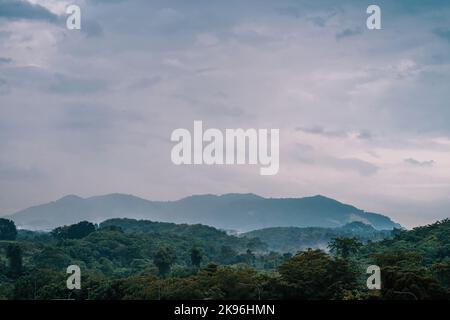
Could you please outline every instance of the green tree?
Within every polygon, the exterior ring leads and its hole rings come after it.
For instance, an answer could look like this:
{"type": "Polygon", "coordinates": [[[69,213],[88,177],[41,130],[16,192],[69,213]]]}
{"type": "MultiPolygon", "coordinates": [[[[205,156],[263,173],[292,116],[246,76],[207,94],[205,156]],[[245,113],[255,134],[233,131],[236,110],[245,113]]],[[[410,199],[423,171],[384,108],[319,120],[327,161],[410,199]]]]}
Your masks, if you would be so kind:
{"type": "Polygon", "coordinates": [[[153,262],[158,269],[161,277],[165,277],[170,271],[172,264],[175,262],[176,258],[174,252],[173,254],[173,250],[167,247],[160,247],[155,253],[153,256],[153,262]]]}
{"type": "Polygon", "coordinates": [[[254,266],[256,258],[252,251],[249,249],[247,249],[245,255],[243,255],[243,259],[245,263],[251,266],[254,266]]]}
{"type": "Polygon", "coordinates": [[[235,262],[238,254],[233,248],[227,245],[224,245],[220,247],[220,249],[219,258],[221,263],[226,264],[231,264],[235,262]]]}
{"type": "Polygon", "coordinates": [[[363,244],[360,242],[355,238],[338,237],[338,238],[331,239],[333,240],[329,243],[328,247],[330,248],[331,252],[340,257],[344,259],[348,259],[351,255],[357,253],[362,246],[363,244]]]}
{"type": "Polygon", "coordinates": [[[436,263],[431,266],[431,270],[435,278],[445,287],[450,288],[450,262],[443,262],[439,263],[436,263]]]}
{"type": "Polygon", "coordinates": [[[9,271],[12,276],[15,277],[19,276],[22,272],[23,267],[22,254],[22,250],[20,246],[16,244],[9,244],[6,250],[6,255],[9,261],[9,271]]]}
{"type": "Polygon", "coordinates": [[[79,239],[83,238],[87,236],[96,230],[96,226],[94,224],[87,221],[83,221],[76,224],[68,226],[59,227],[53,230],[51,233],[56,239],[79,239]]]}
{"type": "Polygon", "coordinates": [[[191,250],[191,263],[194,267],[199,268],[202,260],[203,258],[202,254],[199,248],[195,247],[194,246],[191,250]]]}
{"type": "Polygon", "coordinates": [[[13,221],[6,219],[0,218],[0,240],[15,240],[17,236],[17,230],[15,225],[13,221]]]}
{"type": "Polygon", "coordinates": [[[382,269],[382,294],[385,299],[400,300],[439,300],[448,299],[449,291],[443,287],[435,280],[429,277],[424,270],[420,272],[408,270],[404,270],[398,267],[387,267],[382,269]]]}
{"type": "Polygon", "coordinates": [[[65,268],[70,265],[71,260],[69,256],[65,254],[63,250],[60,248],[52,246],[47,246],[42,251],[33,255],[33,261],[35,266],[42,269],[47,269],[60,270],[65,268]]]}
{"type": "Polygon", "coordinates": [[[346,290],[351,290],[355,287],[356,281],[356,274],[350,267],[347,261],[340,259],[334,259],[322,251],[310,249],[300,253],[279,266],[278,270],[285,286],[279,289],[283,291],[284,298],[297,299],[338,299],[342,298],[346,290]]]}

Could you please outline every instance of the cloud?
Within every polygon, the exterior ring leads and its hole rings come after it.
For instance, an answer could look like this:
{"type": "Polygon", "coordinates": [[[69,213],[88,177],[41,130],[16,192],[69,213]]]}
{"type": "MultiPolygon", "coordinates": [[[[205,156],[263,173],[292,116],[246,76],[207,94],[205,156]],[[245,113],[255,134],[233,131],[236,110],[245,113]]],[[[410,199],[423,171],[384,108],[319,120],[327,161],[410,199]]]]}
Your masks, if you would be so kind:
{"type": "Polygon", "coordinates": [[[380,168],[374,164],[364,160],[354,157],[347,157],[334,154],[325,149],[320,146],[314,146],[302,143],[296,143],[295,146],[296,154],[295,159],[305,164],[321,168],[321,170],[330,169],[340,172],[355,172],[364,177],[370,176],[376,174],[380,168]]]}
{"type": "Polygon", "coordinates": [[[11,165],[0,161],[0,181],[26,181],[30,182],[44,177],[43,173],[39,170],[33,167],[22,167],[15,165],[11,165]]]}
{"type": "Polygon", "coordinates": [[[341,39],[358,35],[362,34],[362,30],[360,28],[356,28],[350,29],[352,28],[347,28],[337,33],[336,34],[336,38],[337,40],[341,40],[341,39]]]}
{"type": "Polygon", "coordinates": [[[296,130],[305,133],[311,134],[318,135],[330,138],[343,138],[348,137],[348,133],[344,131],[340,130],[328,130],[322,127],[323,126],[318,126],[306,127],[297,127],[296,130]]]}
{"type": "Polygon", "coordinates": [[[49,87],[49,91],[53,93],[62,94],[90,94],[105,90],[107,87],[107,82],[101,79],[90,77],[76,77],[57,73],[53,78],[53,80],[49,87]]]}
{"type": "Polygon", "coordinates": [[[173,199],[195,193],[250,191],[267,196],[300,196],[312,193],[323,193],[372,211],[380,211],[409,222],[408,211],[428,207],[424,204],[448,198],[450,175],[450,124],[449,92],[450,70],[447,36],[450,5],[449,1],[381,1],[384,23],[381,32],[365,32],[365,8],[352,0],[334,1],[279,0],[276,4],[268,0],[228,1],[156,1],[80,0],[83,15],[81,32],[65,30],[63,20],[66,1],[54,0],[0,1],[1,6],[16,4],[16,10],[0,10],[0,50],[2,58],[0,82],[0,155],[6,162],[17,166],[3,166],[3,177],[8,169],[17,176],[21,168],[53,168],[38,184],[30,180],[16,188],[1,180],[2,207],[18,209],[69,193],[89,195],[113,192],[132,193],[146,198],[173,199]],[[177,128],[191,128],[194,120],[200,120],[209,128],[280,128],[280,174],[270,179],[255,176],[256,170],[246,167],[174,167],[170,160],[170,133],[177,128]],[[427,166],[428,161],[404,162],[412,155],[418,159],[434,159],[433,170],[416,170],[416,166],[427,166]],[[392,198],[403,205],[390,206],[392,198]],[[35,22],[59,20],[57,24],[35,22]]]}
{"type": "Polygon", "coordinates": [[[317,15],[313,15],[309,17],[308,16],[308,20],[312,22],[315,26],[323,28],[326,27],[326,26],[329,22],[331,20],[338,15],[338,11],[336,10],[332,10],[331,12],[327,12],[322,14],[317,15]]]}
{"type": "Polygon", "coordinates": [[[23,0],[0,0],[0,18],[11,19],[42,20],[53,22],[55,22],[58,20],[58,16],[54,14],[50,11],[44,7],[37,4],[32,4],[27,1],[23,0]]]}
{"type": "Polygon", "coordinates": [[[420,161],[412,158],[408,158],[404,160],[404,162],[414,166],[425,167],[431,167],[435,165],[435,161],[434,160],[424,161],[420,161]]]}
{"type": "Polygon", "coordinates": [[[10,92],[10,89],[8,83],[5,79],[0,78],[0,95],[6,94],[10,92]]]}
{"type": "Polygon", "coordinates": [[[102,27],[97,21],[88,19],[82,22],[81,32],[82,31],[88,37],[98,37],[103,36],[104,32],[102,27]]]}
{"type": "Polygon", "coordinates": [[[433,30],[433,33],[439,37],[449,42],[450,42],[450,29],[438,28],[433,30]]]}
{"type": "Polygon", "coordinates": [[[356,158],[340,158],[326,155],[322,155],[312,159],[312,164],[318,165],[323,168],[331,168],[339,171],[356,172],[362,176],[370,176],[375,174],[378,172],[379,168],[375,165],[369,162],[356,158]]]}
{"type": "Polygon", "coordinates": [[[12,62],[13,60],[10,58],[8,58],[0,57],[0,65],[4,64],[8,64],[12,62]]]}
{"type": "Polygon", "coordinates": [[[162,81],[162,78],[159,76],[154,76],[150,77],[144,77],[134,81],[133,82],[129,87],[131,89],[148,89],[155,86],[156,85],[162,81]]]}
{"type": "Polygon", "coordinates": [[[115,4],[127,1],[128,0],[89,0],[89,2],[91,2],[95,4],[115,4]]]}
{"type": "Polygon", "coordinates": [[[357,137],[360,139],[365,140],[371,140],[373,137],[372,133],[370,131],[366,130],[362,130],[362,131],[358,133],[357,137]]]}
{"type": "Polygon", "coordinates": [[[294,18],[298,18],[301,16],[300,9],[296,7],[290,6],[288,7],[284,7],[276,8],[275,11],[281,15],[290,17],[294,18]]]}

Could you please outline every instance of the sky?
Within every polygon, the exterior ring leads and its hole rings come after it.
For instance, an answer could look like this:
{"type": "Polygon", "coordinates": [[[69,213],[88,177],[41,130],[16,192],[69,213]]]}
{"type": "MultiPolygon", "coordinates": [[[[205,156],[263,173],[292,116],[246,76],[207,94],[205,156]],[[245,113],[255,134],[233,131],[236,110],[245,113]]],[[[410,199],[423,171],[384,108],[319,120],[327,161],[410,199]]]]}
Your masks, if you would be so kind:
{"type": "Polygon", "coordinates": [[[245,1],[101,0],[0,0],[0,216],[72,194],[86,197],[111,193],[126,193],[152,200],[175,200],[192,194],[249,192],[268,197],[300,197],[321,194],[369,211],[385,214],[406,227],[427,224],[450,216],[450,2],[446,0],[353,1],[251,0],[245,1]],[[258,166],[175,166],[171,160],[171,132],[178,128],[192,129],[194,120],[202,120],[205,128],[249,128],[280,129],[280,169],[276,176],[260,176],[258,166]],[[65,8],[72,4],[80,5],[82,15],[81,30],[67,30],[65,8]],[[382,30],[368,30],[366,9],[372,3],[381,7],[382,30]]]}

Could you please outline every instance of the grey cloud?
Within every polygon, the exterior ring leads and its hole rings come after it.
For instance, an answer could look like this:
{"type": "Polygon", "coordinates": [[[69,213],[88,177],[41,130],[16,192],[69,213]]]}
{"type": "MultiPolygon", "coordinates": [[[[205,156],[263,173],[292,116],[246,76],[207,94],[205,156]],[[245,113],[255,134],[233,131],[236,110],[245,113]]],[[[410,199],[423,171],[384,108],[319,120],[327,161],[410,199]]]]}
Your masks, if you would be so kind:
{"type": "Polygon", "coordinates": [[[207,67],[203,68],[199,68],[194,71],[198,74],[204,74],[212,72],[219,70],[219,68],[210,67],[207,67]]]}
{"type": "Polygon", "coordinates": [[[162,81],[162,77],[158,76],[154,76],[150,77],[146,77],[139,79],[132,83],[129,87],[131,89],[147,89],[152,87],[156,85],[162,81]]]}
{"type": "Polygon", "coordinates": [[[195,109],[195,110],[203,115],[212,116],[210,115],[216,116],[248,118],[249,116],[242,107],[231,105],[225,101],[223,101],[226,96],[223,92],[217,92],[212,94],[212,100],[211,96],[199,98],[193,98],[186,94],[174,94],[173,97],[179,100],[184,101],[188,101],[191,108],[195,109]]]}
{"type": "MultiPolygon", "coordinates": [[[[370,40],[360,36],[351,38],[355,46],[346,46],[344,41],[336,41],[337,34],[344,38],[356,30],[350,22],[359,16],[364,31],[365,8],[345,0],[339,3],[346,11],[340,10],[332,0],[311,1],[285,0],[275,3],[269,0],[247,1],[153,1],[87,0],[83,11],[82,36],[47,25],[36,31],[31,23],[20,24],[26,32],[20,37],[7,19],[1,18],[0,43],[11,47],[1,56],[14,58],[14,63],[1,66],[0,93],[11,92],[0,97],[0,154],[11,163],[20,163],[28,146],[38,145],[44,155],[29,155],[41,166],[68,168],[72,176],[54,174],[38,183],[28,183],[25,190],[13,190],[4,182],[5,207],[21,207],[39,189],[43,199],[51,198],[52,187],[63,193],[85,192],[86,195],[117,190],[154,197],[171,198],[186,193],[241,188],[276,196],[284,196],[290,192],[307,193],[312,186],[302,187],[301,178],[318,180],[317,189],[349,193],[348,200],[362,202],[360,194],[376,196],[373,191],[389,193],[384,186],[393,182],[388,176],[376,175],[368,188],[354,181],[383,169],[355,155],[376,150],[383,161],[385,148],[406,150],[403,158],[435,148],[425,138],[425,134],[449,137],[448,66],[429,66],[430,59],[445,64],[449,63],[447,29],[431,32],[448,21],[448,10],[438,10],[434,18],[418,9],[414,15],[397,14],[390,10],[394,2],[381,0],[386,24],[382,33],[370,32],[370,40]],[[168,160],[170,152],[162,142],[169,139],[172,128],[190,126],[197,117],[205,120],[205,126],[224,127],[252,127],[264,124],[286,130],[301,124],[299,131],[333,139],[354,138],[354,132],[361,141],[351,141],[343,152],[335,154],[307,145],[316,137],[307,136],[302,147],[285,146],[293,160],[298,152],[318,176],[293,168],[291,180],[277,175],[277,187],[268,183],[254,183],[251,175],[221,176],[220,169],[208,169],[198,175],[186,168],[182,184],[173,184],[177,172],[168,160]],[[217,46],[205,48],[198,45],[196,35],[210,32],[221,39],[217,46]],[[415,62],[420,69],[406,70],[406,76],[401,77],[395,68],[402,59],[415,62]],[[183,61],[183,68],[169,67],[163,63],[168,59],[183,61]],[[325,175],[331,170],[338,176],[334,182],[325,175]],[[235,36],[234,30],[241,26],[243,34],[235,36]],[[156,175],[160,184],[152,185],[156,175]],[[137,119],[129,119],[133,110],[137,119]],[[227,94],[216,96],[218,90],[227,94]],[[158,143],[153,135],[162,137],[158,143]]],[[[12,169],[8,179],[19,176],[20,168],[12,169]]],[[[399,188],[384,198],[402,196],[399,188]]],[[[427,182],[425,178],[418,176],[418,184],[427,182]]],[[[428,200],[426,192],[419,200],[428,200]]],[[[409,1],[401,1],[406,9],[409,1]]]]}
{"type": "Polygon", "coordinates": [[[369,176],[374,174],[380,169],[371,163],[355,158],[330,158],[329,160],[331,165],[332,165],[337,169],[352,170],[352,171],[356,170],[360,175],[365,176],[369,176]]]}
{"type": "Polygon", "coordinates": [[[321,28],[325,27],[330,20],[338,14],[338,12],[337,10],[333,10],[333,11],[323,14],[313,16],[307,19],[310,21],[316,26],[321,27],[321,28]]]}
{"type": "Polygon", "coordinates": [[[324,128],[321,126],[313,126],[311,127],[298,127],[297,126],[296,131],[300,131],[305,133],[319,135],[324,136],[330,138],[344,138],[348,136],[348,135],[345,131],[335,130],[328,130],[324,128]]]}
{"type": "Polygon", "coordinates": [[[10,92],[10,88],[7,81],[4,79],[0,78],[0,95],[9,93],[10,92]]]}
{"type": "Polygon", "coordinates": [[[115,4],[127,1],[128,0],[90,0],[88,1],[94,4],[115,4]]]}
{"type": "Polygon", "coordinates": [[[330,168],[341,171],[351,171],[356,172],[362,176],[369,176],[377,173],[379,169],[377,166],[369,162],[356,158],[343,158],[332,156],[320,151],[315,149],[311,146],[306,144],[296,144],[297,160],[304,163],[321,167],[330,168]]]}
{"type": "Polygon", "coordinates": [[[299,18],[301,15],[299,8],[290,6],[291,7],[287,7],[279,8],[275,9],[276,12],[281,15],[290,17],[295,18],[299,18]]]}
{"type": "Polygon", "coordinates": [[[62,129],[79,130],[101,130],[105,128],[110,127],[114,119],[113,113],[112,109],[105,106],[96,105],[90,104],[91,105],[83,104],[72,104],[64,107],[64,112],[63,117],[59,123],[62,129]]]}
{"type": "Polygon", "coordinates": [[[131,112],[125,112],[111,106],[100,104],[84,102],[80,101],[78,104],[74,102],[61,106],[59,112],[51,126],[59,134],[52,138],[52,143],[59,149],[71,154],[78,154],[82,153],[86,156],[91,152],[106,152],[110,146],[119,144],[121,139],[125,139],[128,134],[130,126],[128,124],[133,116],[131,112]]]}
{"type": "Polygon", "coordinates": [[[12,32],[8,31],[0,31],[0,39],[9,38],[12,34],[12,32]]]}
{"type": "Polygon", "coordinates": [[[11,165],[6,163],[0,162],[0,181],[26,181],[35,180],[43,177],[43,173],[37,169],[32,167],[29,168],[21,167],[15,165],[11,165]]]}
{"type": "Polygon", "coordinates": [[[429,167],[434,166],[435,162],[434,160],[424,161],[420,161],[413,158],[407,158],[409,159],[405,159],[404,162],[414,166],[425,167],[429,167]]]}
{"type": "Polygon", "coordinates": [[[0,65],[4,64],[8,64],[12,62],[13,60],[10,58],[0,57],[0,65]]]}
{"type": "Polygon", "coordinates": [[[86,20],[82,22],[82,26],[81,31],[88,37],[98,37],[103,36],[104,32],[102,27],[97,21],[91,20],[86,20]]]}
{"type": "Polygon", "coordinates": [[[351,37],[357,35],[362,34],[362,30],[359,28],[347,28],[341,31],[336,34],[336,39],[339,40],[343,39],[344,38],[351,37]]]}
{"type": "Polygon", "coordinates": [[[54,22],[58,21],[58,16],[54,14],[48,10],[44,7],[36,4],[32,4],[26,1],[16,0],[0,0],[0,18],[13,19],[43,20],[54,22]]]}
{"type": "Polygon", "coordinates": [[[68,140],[74,139],[78,142],[83,143],[89,148],[102,145],[115,143],[119,137],[124,137],[133,125],[141,125],[143,122],[141,114],[130,106],[127,108],[121,108],[100,103],[81,102],[71,102],[60,107],[60,112],[55,120],[54,126],[59,132],[63,132],[62,140],[65,144],[68,140]]]}
{"type": "Polygon", "coordinates": [[[225,104],[219,103],[214,103],[206,105],[207,104],[205,104],[197,108],[200,112],[204,114],[220,116],[233,117],[248,117],[248,116],[242,108],[235,106],[230,106],[225,104]]]}
{"type": "Polygon", "coordinates": [[[56,74],[53,79],[53,83],[49,86],[48,90],[53,93],[62,94],[90,94],[105,90],[107,87],[107,82],[101,79],[89,78],[75,77],[62,74],[56,74]]]}
{"type": "Polygon", "coordinates": [[[358,135],[358,138],[364,140],[371,140],[373,137],[372,133],[370,131],[365,130],[361,131],[358,135]]]}
{"type": "Polygon", "coordinates": [[[433,33],[439,37],[449,42],[450,42],[450,29],[449,29],[438,28],[433,30],[433,33]]]}

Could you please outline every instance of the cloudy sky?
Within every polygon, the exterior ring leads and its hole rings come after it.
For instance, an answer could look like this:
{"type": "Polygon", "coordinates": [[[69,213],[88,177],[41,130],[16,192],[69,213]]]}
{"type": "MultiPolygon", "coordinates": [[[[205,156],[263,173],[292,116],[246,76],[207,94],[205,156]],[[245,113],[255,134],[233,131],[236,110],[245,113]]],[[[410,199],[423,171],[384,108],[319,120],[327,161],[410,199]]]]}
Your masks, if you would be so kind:
{"type": "Polygon", "coordinates": [[[0,215],[9,214],[29,206],[54,200],[68,194],[87,196],[119,192],[156,200],[177,199],[191,194],[241,192],[251,192],[270,197],[297,197],[322,194],[367,210],[385,213],[408,228],[450,216],[450,4],[449,0],[351,1],[252,0],[247,1],[93,0],[0,0],[0,215]],[[205,127],[224,128],[280,128],[280,172],[274,176],[259,176],[259,166],[174,166],[170,160],[171,132],[178,127],[192,129],[194,120],[202,120],[205,127]],[[66,30],[65,9],[70,4],[80,5],[82,12],[82,30],[66,30]],[[374,2],[382,9],[382,30],[367,30],[366,25],[366,7],[374,2]]]}

